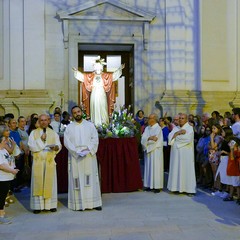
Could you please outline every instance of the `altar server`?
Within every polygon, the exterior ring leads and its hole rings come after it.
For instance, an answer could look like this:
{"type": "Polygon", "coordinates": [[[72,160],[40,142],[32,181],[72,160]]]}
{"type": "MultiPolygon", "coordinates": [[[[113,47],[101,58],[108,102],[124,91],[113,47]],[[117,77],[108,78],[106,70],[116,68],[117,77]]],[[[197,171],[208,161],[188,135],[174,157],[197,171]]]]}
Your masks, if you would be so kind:
{"type": "Polygon", "coordinates": [[[158,123],[158,118],[156,114],[150,114],[148,118],[148,125],[145,129],[142,136],[141,143],[143,147],[144,153],[144,184],[145,190],[149,191],[153,191],[154,193],[158,193],[163,187],[164,172],[163,161],[163,139],[162,130],[158,123]]]}
{"type": "Polygon", "coordinates": [[[169,191],[178,192],[182,192],[186,193],[190,196],[196,193],[196,183],[194,161],[194,134],[193,127],[188,123],[188,119],[186,114],[180,114],[179,119],[179,129],[175,127],[173,134],[169,134],[169,144],[171,145],[170,162],[170,167],[169,172],[168,183],[167,187],[169,191]]]}
{"type": "Polygon", "coordinates": [[[45,113],[39,116],[39,127],[31,132],[28,143],[29,148],[32,153],[33,159],[32,172],[31,183],[31,187],[30,206],[34,213],[36,214],[41,212],[41,210],[49,210],[52,212],[57,212],[57,183],[56,168],[55,157],[57,153],[61,150],[61,145],[60,140],[58,134],[48,127],[48,117],[45,113]]]}
{"type": "Polygon", "coordinates": [[[69,158],[68,177],[69,181],[68,186],[68,208],[75,210],[80,210],[91,209],[102,210],[102,203],[99,180],[98,172],[98,168],[96,154],[98,147],[99,140],[97,131],[93,123],[89,122],[82,118],[83,116],[83,112],[79,106],[74,106],[72,109],[72,115],[75,121],[69,124],[66,129],[64,133],[64,146],[68,149],[69,153],[69,158]]]}

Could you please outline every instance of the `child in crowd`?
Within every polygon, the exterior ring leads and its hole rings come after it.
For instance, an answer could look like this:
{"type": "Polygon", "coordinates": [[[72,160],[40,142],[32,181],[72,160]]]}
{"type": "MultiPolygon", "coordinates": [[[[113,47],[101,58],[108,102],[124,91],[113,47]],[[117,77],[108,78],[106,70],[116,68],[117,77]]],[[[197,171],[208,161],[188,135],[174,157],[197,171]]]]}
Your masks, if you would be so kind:
{"type": "Polygon", "coordinates": [[[209,154],[209,163],[210,163],[213,175],[213,179],[214,183],[213,186],[213,190],[218,190],[219,188],[219,179],[218,181],[216,177],[217,169],[219,164],[220,158],[220,150],[223,139],[223,138],[221,135],[222,130],[220,125],[218,123],[214,123],[212,126],[212,132],[210,135],[209,154]]]}
{"type": "Polygon", "coordinates": [[[212,178],[211,169],[209,164],[208,155],[208,148],[210,141],[210,136],[211,130],[209,126],[204,126],[202,125],[200,132],[201,136],[196,146],[196,164],[198,165],[199,173],[198,184],[200,184],[204,187],[208,187],[209,184],[210,186],[212,182],[212,178]]]}
{"type": "Polygon", "coordinates": [[[233,201],[233,196],[235,188],[237,191],[237,199],[236,203],[240,205],[240,139],[236,138],[233,139],[235,140],[230,141],[229,145],[230,147],[230,151],[228,163],[227,168],[227,174],[229,181],[230,190],[230,194],[228,198],[225,199],[225,201],[233,201]]]}
{"type": "Polygon", "coordinates": [[[227,170],[228,160],[230,152],[229,142],[233,137],[233,133],[231,128],[227,126],[223,126],[225,127],[222,127],[222,134],[223,140],[221,145],[220,152],[221,156],[220,157],[220,162],[217,171],[215,179],[218,177],[220,178],[219,191],[215,192],[214,195],[217,196],[218,196],[224,199],[224,201],[228,201],[229,197],[229,194],[226,192],[228,189],[224,189],[226,190],[224,193],[222,190],[224,185],[225,188],[230,184],[229,178],[227,175],[227,170]]]}

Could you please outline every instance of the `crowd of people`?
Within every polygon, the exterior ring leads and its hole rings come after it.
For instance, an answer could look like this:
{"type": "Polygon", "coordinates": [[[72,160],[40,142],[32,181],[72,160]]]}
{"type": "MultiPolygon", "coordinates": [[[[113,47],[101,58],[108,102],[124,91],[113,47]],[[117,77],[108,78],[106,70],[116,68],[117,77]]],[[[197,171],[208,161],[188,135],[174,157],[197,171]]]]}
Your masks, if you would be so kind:
{"type": "Polygon", "coordinates": [[[70,165],[69,170],[68,207],[73,210],[82,210],[89,209],[102,210],[102,201],[101,197],[96,154],[98,147],[98,133],[93,123],[83,119],[83,113],[80,107],[74,106],[71,113],[73,120],[68,112],[61,113],[61,109],[57,107],[54,111],[53,115],[45,114],[39,115],[35,113],[31,114],[28,124],[25,117],[21,116],[16,120],[13,114],[7,114],[0,119],[0,224],[10,224],[11,220],[5,213],[5,207],[14,202],[11,196],[15,193],[20,192],[23,187],[30,187],[30,206],[34,214],[38,214],[42,211],[56,212],[58,203],[57,178],[55,157],[58,154],[62,147],[60,136],[64,134],[64,145],[68,149],[70,165]],[[30,172],[25,170],[30,168],[30,172]],[[25,176],[30,174],[30,177],[25,176]]]}
{"type": "MultiPolygon", "coordinates": [[[[68,159],[69,164],[68,171],[68,208],[78,212],[88,209],[102,210],[102,202],[96,153],[98,148],[99,139],[97,130],[93,123],[83,118],[83,110],[78,106],[74,106],[69,113],[57,107],[52,115],[46,114],[39,115],[34,112],[27,120],[23,115],[17,118],[11,113],[7,114],[0,119],[0,224],[8,224],[12,222],[5,212],[5,207],[14,202],[13,194],[20,192],[23,187],[30,187],[30,207],[35,215],[43,211],[56,212],[58,200],[57,179],[55,158],[62,147],[60,136],[64,136],[64,145],[67,149],[69,154],[68,159]]],[[[138,111],[134,120],[139,126],[139,157],[144,159],[144,166],[143,183],[145,191],[159,193],[164,187],[164,175],[168,174],[167,189],[170,193],[183,193],[191,196],[195,196],[197,186],[210,189],[213,196],[222,197],[224,201],[236,201],[240,206],[240,108],[233,108],[231,113],[226,111],[223,116],[217,111],[213,111],[211,115],[203,114],[202,116],[180,113],[173,117],[167,116],[159,118],[154,112],[145,118],[143,109],[138,111]]]]}
{"type": "Polygon", "coordinates": [[[233,108],[231,113],[226,111],[222,116],[218,111],[214,111],[210,114],[204,113],[202,116],[182,113],[177,114],[174,118],[167,116],[162,117],[158,119],[157,114],[150,114],[149,117],[144,117],[144,111],[138,110],[136,119],[141,125],[143,130],[141,143],[143,147],[144,163],[144,187],[146,191],[160,192],[163,187],[163,171],[168,174],[167,188],[169,192],[180,193],[184,193],[191,197],[195,195],[197,186],[210,190],[212,195],[220,197],[225,201],[234,201],[234,196],[236,196],[236,203],[240,205],[240,112],[240,108],[233,108]],[[160,133],[159,126],[162,130],[160,133]]]}

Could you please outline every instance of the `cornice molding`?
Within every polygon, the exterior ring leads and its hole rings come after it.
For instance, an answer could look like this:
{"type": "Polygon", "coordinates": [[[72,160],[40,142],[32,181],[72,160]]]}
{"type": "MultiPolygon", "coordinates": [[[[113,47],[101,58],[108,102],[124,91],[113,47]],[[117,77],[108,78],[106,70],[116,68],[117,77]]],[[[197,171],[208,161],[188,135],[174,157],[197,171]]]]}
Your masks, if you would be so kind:
{"type": "Polygon", "coordinates": [[[98,1],[88,1],[83,4],[78,5],[65,10],[57,11],[57,18],[63,22],[63,34],[64,46],[66,50],[68,48],[69,38],[69,22],[72,21],[106,21],[110,22],[115,21],[126,22],[130,22],[133,24],[139,22],[143,24],[143,38],[144,50],[148,49],[149,30],[149,26],[155,17],[153,13],[148,12],[141,9],[137,9],[133,6],[124,4],[120,1],[112,0],[102,0],[98,1]]]}
{"type": "Polygon", "coordinates": [[[90,20],[115,21],[135,21],[148,22],[150,23],[155,17],[155,15],[149,12],[139,9],[134,8],[133,6],[127,5],[119,1],[109,0],[104,0],[100,1],[89,1],[83,4],[76,6],[73,7],[66,10],[59,11],[57,12],[57,16],[62,20],[90,20]],[[117,17],[116,15],[108,16],[101,14],[97,14],[100,9],[100,7],[102,8],[109,7],[106,5],[108,5],[122,12],[122,16],[117,17]],[[93,10],[96,14],[91,16],[87,15],[89,16],[84,15],[84,12],[90,11],[88,10],[93,10]],[[124,13],[126,14],[124,17],[124,13]]]}

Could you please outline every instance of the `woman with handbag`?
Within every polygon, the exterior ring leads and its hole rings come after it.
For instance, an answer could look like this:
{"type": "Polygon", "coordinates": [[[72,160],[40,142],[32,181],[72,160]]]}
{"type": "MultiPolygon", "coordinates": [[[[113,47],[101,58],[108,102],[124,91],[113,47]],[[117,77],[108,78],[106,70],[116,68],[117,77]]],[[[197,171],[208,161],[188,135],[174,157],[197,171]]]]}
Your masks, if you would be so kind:
{"type": "Polygon", "coordinates": [[[227,167],[229,159],[230,149],[229,143],[233,137],[233,133],[231,128],[227,126],[223,126],[222,129],[222,133],[223,141],[221,145],[220,154],[221,154],[220,161],[217,171],[216,176],[217,177],[215,178],[220,177],[219,193],[217,196],[221,197],[225,201],[229,201],[229,189],[228,185],[231,185],[231,177],[227,176],[227,167]]]}
{"type": "MultiPolygon", "coordinates": [[[[15,167],[15,157],[17,157],[21,152],[18,146],[15,141],[11,138],[10,137],[10,131],[8,127],[6,127],[3,132],[3,137],[6,143],[5,148],[8,152],[9,153],[9,157],[14,165],[15,167]]],[[[13,190],[13,182],[11,182],[10,190],[8,195],[6,199],[5,206],[9,206],[7,205],[14,202],[14,201],[11,197],[13,190]]]]}
{"type": "Polygon", "coordinates": [[[6,125],[0,125],[0,224],[10,224],[11,222],[9,218],[5,215],[4,207],[7,195],[10,189],[10,185],[15,176],[18,172],[20,170],[16,169],[15,170],[15,165],[9,153],[6,149],[7,147],[8,149],[7,143],[3,136],[3,132],[7,129],[6,125]]]}
{"type": "MultiPolygon", "coordinates": [[[[217,169],[219,164],[220,158],[220,150],[223,139],[223,138],[221,135],[222,130],[221,126],[217,123],[214,123],[212,126],[212,131],[210,135],[209,152],[208,151],[209,162],[211,166],[214,184],[213,185],[213,190],[217,191],[216,193],[219,193],[219,180],[217,179],[216,178],[217,169]]],[[[212,195],[217,195],[213,191],[212,195]]]]}

